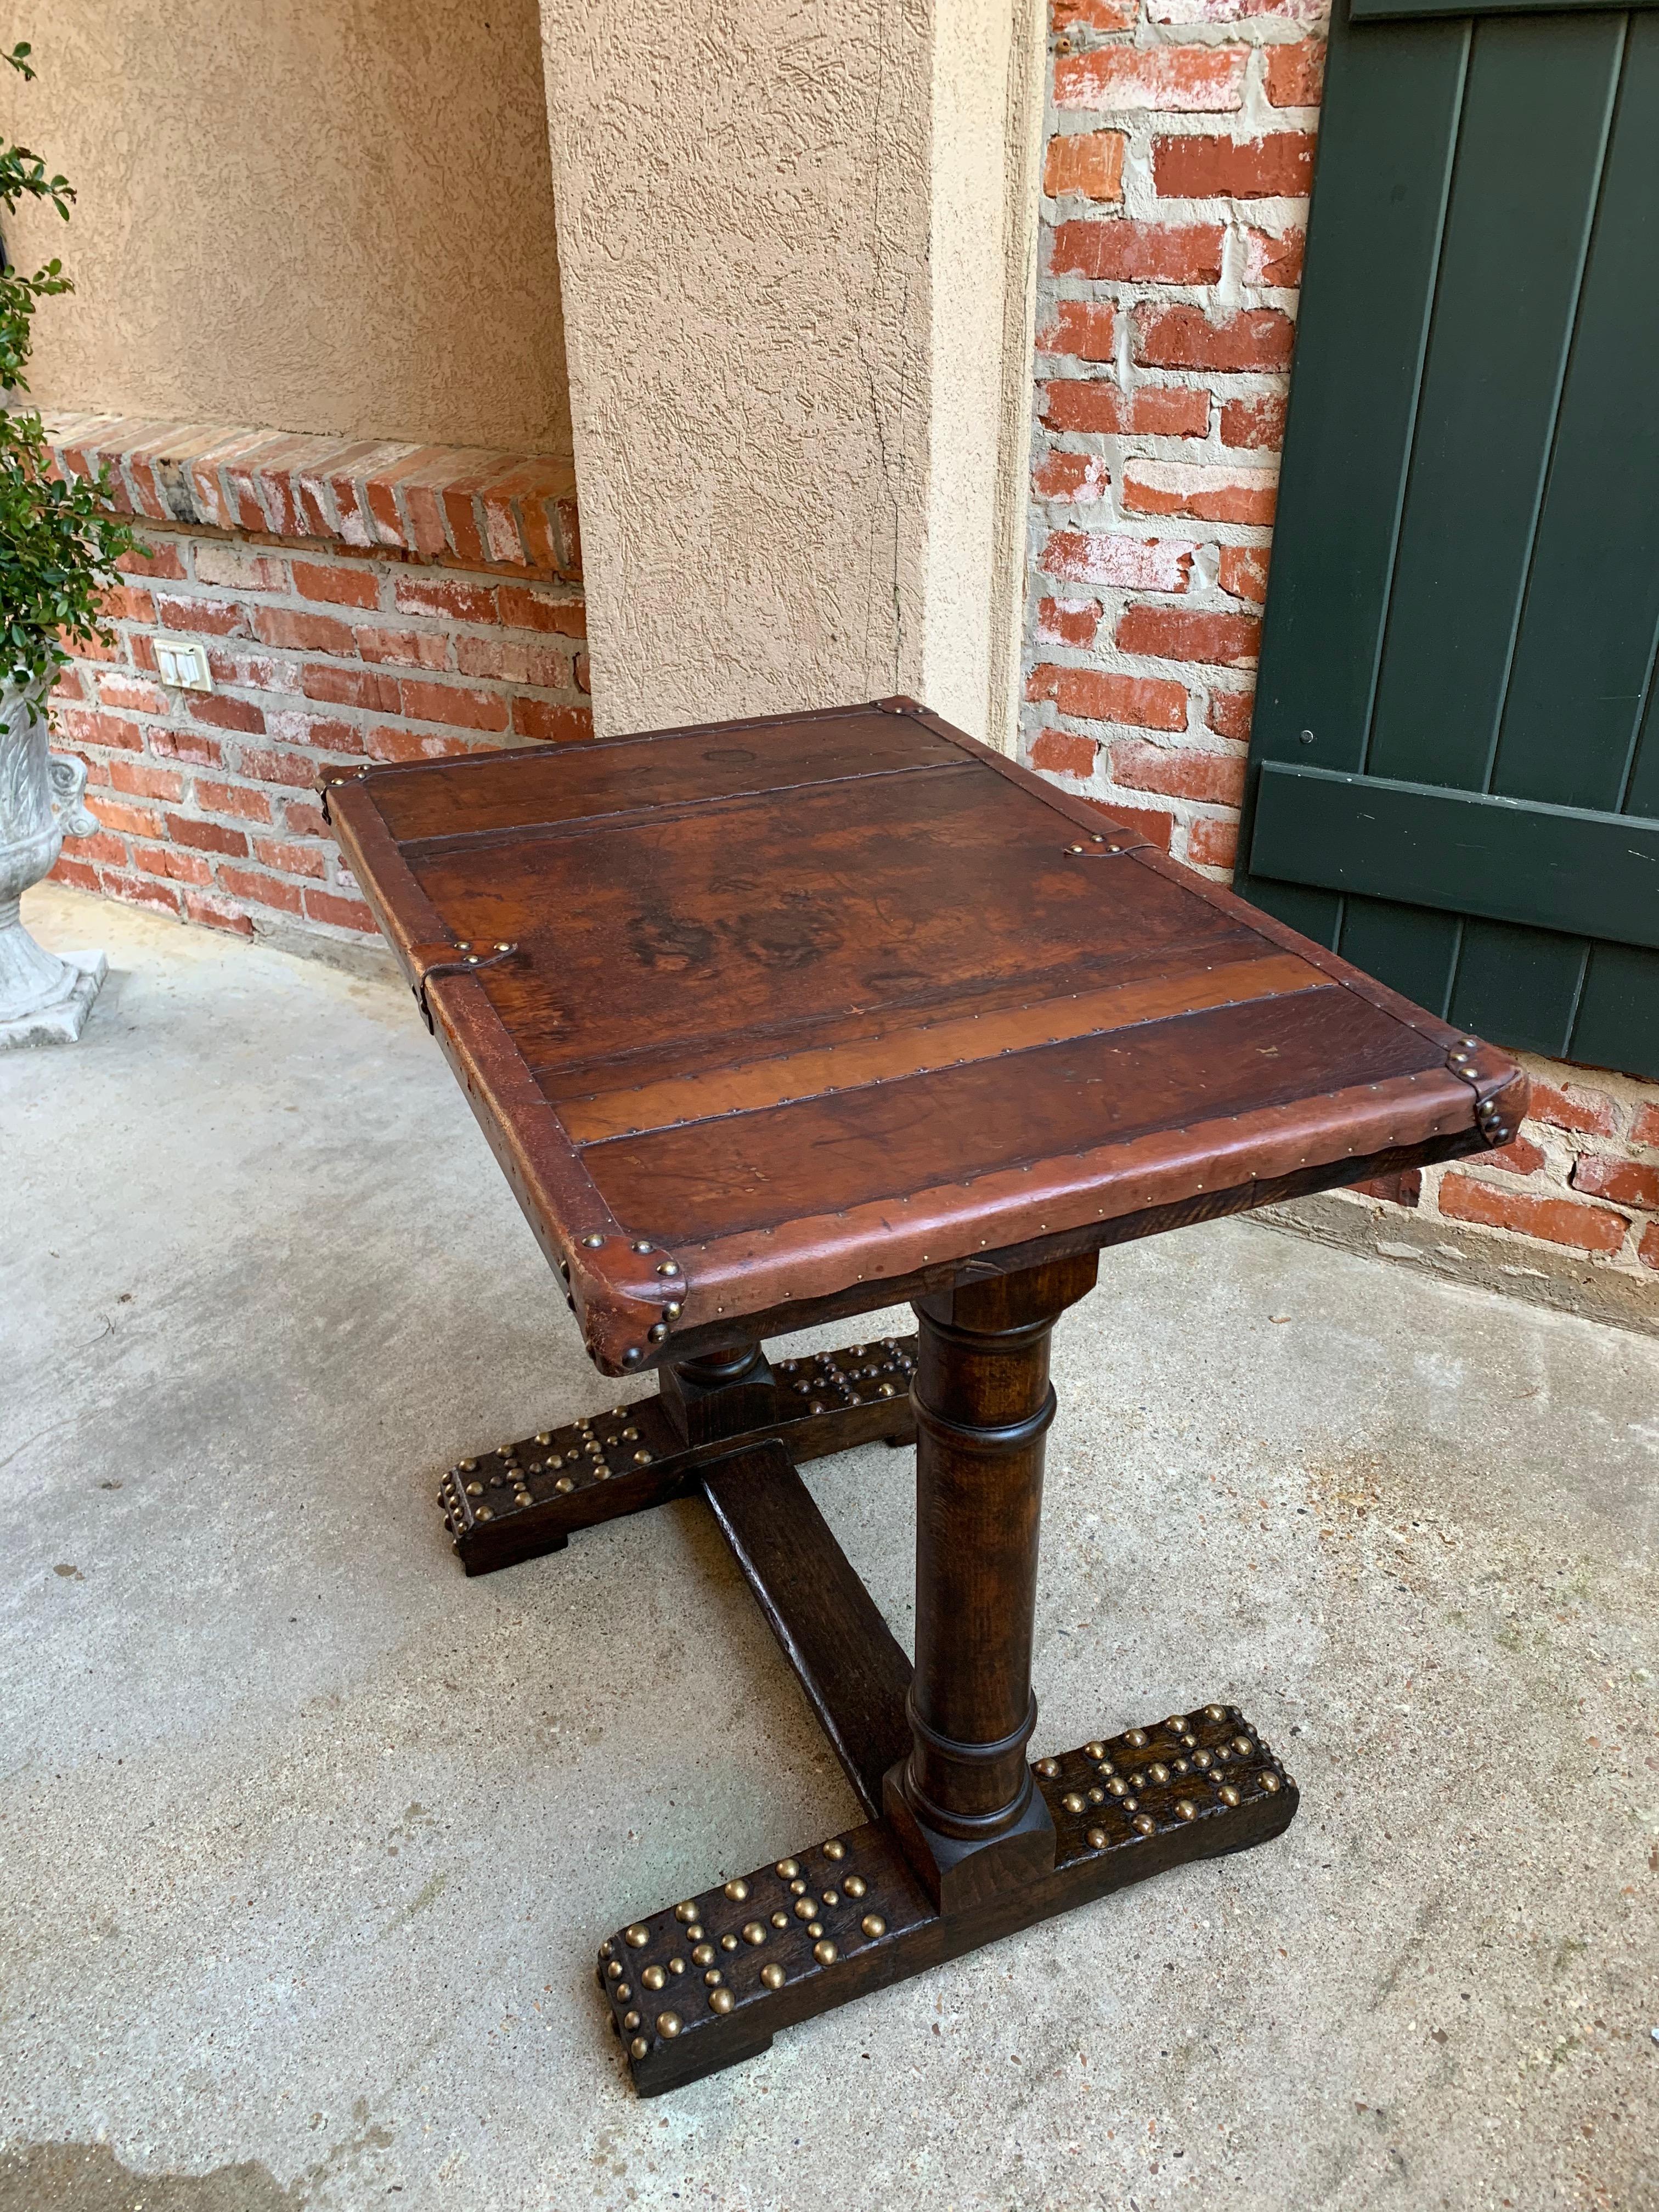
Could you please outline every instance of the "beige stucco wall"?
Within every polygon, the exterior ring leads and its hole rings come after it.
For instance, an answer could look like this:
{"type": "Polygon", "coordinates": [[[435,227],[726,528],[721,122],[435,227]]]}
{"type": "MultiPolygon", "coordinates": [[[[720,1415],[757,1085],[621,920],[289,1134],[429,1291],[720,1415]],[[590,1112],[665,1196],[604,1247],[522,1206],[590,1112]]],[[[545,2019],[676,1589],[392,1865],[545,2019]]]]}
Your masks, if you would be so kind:
{"type": "Polygon", "coordinates": [[[7,239],[15,260],[61,252],[78,289],[42,310],[31,384],[40,404],[403,439],[568,453],[568,411],[536,0],[35,0],[12,14],[8,39],[27,37],[40,75],[32,86],[0,71],[0,121],[69,177],[80,196],[70,226],[39,213],[18,217],[7,239]]]}
{"type": "Polygon", "coordinates": [[[1026,210],[1006,212],[1012,25],[1030,21],[1025,0],[542,0],[543,28],[598,718],[602,731],[821,704],[897,690],[918,692],[979,732],[993,728],[993,600],[1018,586],[998,555],[997,466],[1006,448],[1004,337],[1011,268],[1024,282],[1026,210]]]}

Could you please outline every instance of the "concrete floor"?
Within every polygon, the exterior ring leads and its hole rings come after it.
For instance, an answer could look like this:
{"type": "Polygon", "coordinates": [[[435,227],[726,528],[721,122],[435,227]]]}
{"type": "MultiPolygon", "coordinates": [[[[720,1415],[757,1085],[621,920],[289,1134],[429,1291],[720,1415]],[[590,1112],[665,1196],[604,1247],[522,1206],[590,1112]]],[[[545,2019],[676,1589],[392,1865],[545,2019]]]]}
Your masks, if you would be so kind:
{"type": "MultiPolygon", "coordinates": [[[[1108,1255],[1101,1291],[1060,1325],[1037,1657],[1042,1750],[1219,1696],[1244,1704],[1298,1775],[1304,1804],[1286,1838],[1254,1854],[1167,1876],[790,2033],[751,2065],[650,2104],[631,2096],[590,1979],[595,1942],[627,1918],[847,1823],[854,1806],[710,1522],[690,1503],[577,1538],[565,1554],[469,1583],[449,1555],[433,1502],[434,1472],[468,1448],[611,1402],[406,992],[55,891],[28,902],[45,942],[106,946],[114,971],[80,1044],[0,1060],[5,1394],[0,1410],[0,2207],[6,2212],[264,2212],[303,2206],[792,2208],[1409,2207],[1659,2206],[1659,1770],[1655,1688],[1656,1344],[1232,1222],[1108,1255]]],[[[908,1457],[873,1448],[814,1470],[812,1487],[902,1638],[909,1632],[908,1457]]]]}

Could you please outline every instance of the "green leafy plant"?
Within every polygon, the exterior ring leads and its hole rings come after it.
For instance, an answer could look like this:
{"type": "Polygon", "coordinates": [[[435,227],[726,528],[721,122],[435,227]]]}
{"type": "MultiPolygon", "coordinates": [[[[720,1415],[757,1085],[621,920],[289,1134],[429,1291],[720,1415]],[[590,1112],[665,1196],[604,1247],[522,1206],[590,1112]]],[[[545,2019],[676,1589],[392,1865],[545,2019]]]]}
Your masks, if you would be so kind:
{"type": "MultiPolygon", "coordinates": [[[[32,347],[33,317],[40,301],[74,289],[56,257],[29,276],[18,273],[0,253],[0,383],[7,402],[0,415],[0,679],[29,693],[40,691],[70,655],[67,646],[108,638],[101,600],[120,557],[139,544],[131,528],[112,513],[109,474],[64,482],[51,474],[51,458],[40,416],[16,402],[28,388],[24,371],[32,347]]],[[[25,146],[0,140],[0,209],[11,216],[26,199],[50,204],[66,222],[76,194],[62,174],[48,175],[43,160],[25,146]]],[[[34,78],[26,41],[0,58],[27,81],[34,78]]]]}

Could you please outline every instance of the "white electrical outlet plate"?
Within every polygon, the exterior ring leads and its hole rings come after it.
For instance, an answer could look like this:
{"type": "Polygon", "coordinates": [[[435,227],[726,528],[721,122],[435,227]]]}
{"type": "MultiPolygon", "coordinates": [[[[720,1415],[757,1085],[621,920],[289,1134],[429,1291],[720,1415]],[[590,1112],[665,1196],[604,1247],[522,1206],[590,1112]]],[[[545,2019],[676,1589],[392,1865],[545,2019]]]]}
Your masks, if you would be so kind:
{"type": "Polygon", "coordinates": [[[164,685],[203,692],[212,690],[212,681],[204,647],[186,639],[158,637],[155,641],[155,651],[159,675],[164,685]]]}

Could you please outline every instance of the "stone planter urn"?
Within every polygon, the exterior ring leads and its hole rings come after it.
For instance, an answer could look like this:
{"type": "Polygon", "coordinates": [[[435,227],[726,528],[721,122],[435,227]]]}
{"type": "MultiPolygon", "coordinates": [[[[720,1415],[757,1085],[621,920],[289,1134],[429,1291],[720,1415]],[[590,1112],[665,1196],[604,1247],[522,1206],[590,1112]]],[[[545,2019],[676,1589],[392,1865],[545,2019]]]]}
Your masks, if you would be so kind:
{"type": "Polygon", "coordinates": [[[102,951],[52,955],[39,945],[21,923],[19,905],[21,894],[49,873],[66,838],[91,836],[99,825],[82,801],[87,770],[80,761],[50,751],[44,684],[24,689],[0,684],[0,1048],[76,1040],[107,969],[102,951]]]}

